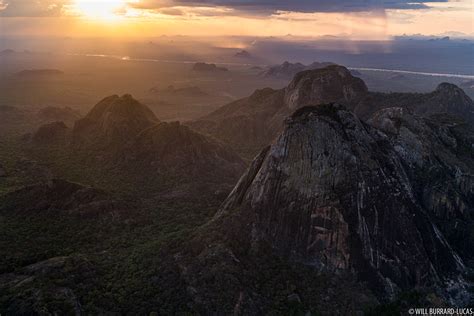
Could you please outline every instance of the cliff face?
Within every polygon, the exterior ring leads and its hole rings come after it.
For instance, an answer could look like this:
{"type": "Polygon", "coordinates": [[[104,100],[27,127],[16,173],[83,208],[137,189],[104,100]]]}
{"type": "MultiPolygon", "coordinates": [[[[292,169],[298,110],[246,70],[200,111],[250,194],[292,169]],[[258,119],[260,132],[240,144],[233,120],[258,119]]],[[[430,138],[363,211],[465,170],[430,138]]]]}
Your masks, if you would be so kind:
{"type": "Polygon", "coordinates": [[[423,118],[411,115],[406,109],[398,108],[390,108],[376,112],[368,122],[383,131],[403,164],[412,184],[413,190],[417,200],[429,213],[454,248],[464,257],[469,260],[473,257],[471,249],[474,245],[474,239],[471,232],[474,226],[472,218],[474,210],[474,132],[471,126],[460,119],[447,115],[439,115],[423,118]]]}
{"type": "MultiPolygon", "coordinates": [[[[393,128],[399,131],[404,129],[397,120],[391,124],[382,120],[384,132],[362,122],[353,113],[338,105],[322,105],[315,107],[302,107],[286,120],[284,131],[273,144],[259,155],[231,193],[214,219],[203,231],[204,236],[214,236],[206,240],[207,248],[200,253],[199,258],[218,253],[226,258],[230,253],[238,259],[262,257],[269,252],[291,262],[298,262],[326,271],[355,273],[360,280],[368,282],[372,291],[382,298],[391,298],[399,291],[433,286],[453,304],[463,304],[467,298],[466,283],[462,277],[465,267],[463,261],[444,234],[443,222],[438,220],[438,215],[449,211],[448,204],[458,202],[460,197],[442,197],[431,190],[419,191],[427,185],[410,163],[419,163],[417,151],[412,154],[410,146],[417,144],[428,148],[432,146],[431,136],[424,133],[437,133],[420,119],[412,116],[405,118],[425,125],[426,130],[410,137],[388,135],[393,128]]],[[[452,181],[467,194],[472,189],[453,175],[452,181]]],[[[451,217],[460,220],[459,213],[451,217]]],[[[444,146],[447,153],[451,150],[444,146]]]]}

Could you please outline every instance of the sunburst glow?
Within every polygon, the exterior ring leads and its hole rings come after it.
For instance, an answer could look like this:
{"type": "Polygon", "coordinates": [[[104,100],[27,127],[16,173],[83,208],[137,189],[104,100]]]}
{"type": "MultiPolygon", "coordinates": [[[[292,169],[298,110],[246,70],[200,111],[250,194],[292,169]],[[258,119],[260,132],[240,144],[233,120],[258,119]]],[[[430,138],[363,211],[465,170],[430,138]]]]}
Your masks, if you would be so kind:
{"type": "Polygon", "coordinates": [[[115,18],[119,16],[119,11],[124,9],[127,0],[75,0],[75,10],[80,14],[89,18],[100,19],[110,19],[115,18]]]}

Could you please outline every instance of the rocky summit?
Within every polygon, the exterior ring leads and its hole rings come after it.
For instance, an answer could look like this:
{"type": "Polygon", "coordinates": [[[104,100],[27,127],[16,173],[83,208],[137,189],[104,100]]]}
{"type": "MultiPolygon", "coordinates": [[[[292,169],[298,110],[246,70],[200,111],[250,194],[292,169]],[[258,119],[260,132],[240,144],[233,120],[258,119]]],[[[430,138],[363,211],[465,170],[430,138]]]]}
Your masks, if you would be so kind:
{"type": "MultiPolygon", "coordinates": [[[[272,145],[262,151],[236,186],[212,221],[204,227],[195,239],[193,248],[201,251],[183,267],[183,272],[190,269],[196,274],[205,275],[215,268],[212,257],[231,265],[233,275],[246,274],[248,262],[272,254],[290,262],[303,264],[319,271],[354,274],[359,280],[367,283],[371,291],[381,300],[393,298],[402,291],[417,288],[429,288],[453,305],[463,305],[468,301],[468,282],[462,277],[466,270],[464,261],[470,258],[451,229],[455,222],[464,227],[471,227],[473,193],[472,186],[472,169],[465,168],[467,161],[473,163],[472,156],[456,157],[462,149],[462,138],[443,124],[436,124],[396,109],[377,114],[369,126],[343,106],[330,104],[298,109],[285,123],[284,130],[272,145]],[[426,169],[441,176],[437,179],[447,179],[445,188],[433,182],[426,169]],[[439,163],[445,157],[448,164],[439,163]]],[[[209,291],[213,285],[200,283],[199,278],[183,273],[198,293],[209,291]]],[[[229,305],[247,305],[250,310],[256,307],[263,294],[257,291],[247,302],[229,301],[229,305]]],[[[251,285],[238,283],[241,289],[251,285]]],[[[209,298],[209,306],[215,303],[209,298]]]]}
{"type": "Polygon", "coordinates": [[[75,123],[72,133],[74,146],[99,146],[104,147],[121,145],[132,139],[140,132],[144,129],[158,123],[159,121],[150,109],[136,100],[130,94],[126,94],[120,97],[117,95],[110,96],[104,99],[94,106],[86,116],[75,123]]]}
{"type": "Polygon", "coordinates": [[[286,61],[280,65],[272,66],[260,73],[260,76],[267,78],[286,79],[290,79],[294,77],[298,73],[307,70],[311,70],[323,68],[333,64],[329,62],[314,62],[309,65],[304,65],[300,63],[291,63],[286,61]]]}
{"type": "Polygon", "coordinates": [[[341,102],[349,104],[356,103],[367,95],[368,91],[367,87],[361,79],[353,76],[347,68],[340,66],[332,65],[317,71],[308,70],[298,73],[286,89],[285,94],[285,104],[290,110],[294,110],[303,106],[315,104],[319,104],[333,102],[341,102]]]}
{"type": "Polygon", "coordinates": [[[445,83],[440,85],[436,90],[430,93],[377,93],[368,91],[366,84],[359,78],[353,76],[349,70],[343,66],[331,65],[323,68],[299,72],[285,89],[275,90],[269,88],[255,91],[251,96],[231,103],[194,122],[188,124],[201,132],[211,135],[234,146],[240,152],[248,157],[256,154],[266,144],[272,141],[282,131],[284,119],[297,109],[309,105],[337,102],[345,106],[363,120],[367,120],[377,111],[385,108],[400,107],[422,116],[427,116],[438,113],[445,113],[457,116],[473,124],[474,103],[461,89],[454,85],[445,83]]]}

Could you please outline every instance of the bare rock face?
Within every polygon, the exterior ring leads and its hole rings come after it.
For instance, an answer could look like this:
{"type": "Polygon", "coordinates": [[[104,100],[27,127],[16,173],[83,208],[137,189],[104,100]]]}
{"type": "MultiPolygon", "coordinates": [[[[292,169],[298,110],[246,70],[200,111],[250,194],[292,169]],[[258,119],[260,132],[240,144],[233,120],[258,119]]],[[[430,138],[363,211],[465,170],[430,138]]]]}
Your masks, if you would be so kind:
{"type": "Polygon", "coordinates": [[[118,145],[122,144],[132,139],[141,131],[159,122],[159,121],[150,109],[136,100],[131,95],[127,94],[121,97],[114,95],[106,98],[101,101],[82,119],[76,121],[73,131],[73,143],[77,146],[93,146],[97,145],[102,147],[118,145]]]}
{"type": "MultiPolygon", "coordinates": [[[[415,288],[434,288],[453,304],[464,304],[468,298],[467,285],[462,276],[466,265],[443,234],[431,210],[420,200],[413,177],[407,170],[406,160],[386,134],[362,122],[352,113],[335,104],[299,108],[286,122],[284,131],[273,144],[259,155],[231,193],[216,216],[202,231],[204,238],[206,246],[198,256],[201,261],[219,255],[236,262],[257,258],[270,252],[291,262],[297,262],[327,271],[355,273],[359,279],[368,283],[373,292],[382,298],[392,298],[398,291],[415,288]]],[[[397,123],[388,124],[380,117],[383,127],[392,132],[397,123]]],[[[401,117],[395,109],[387,117],[401,117]]]]}
{"type": "Polygon", "coordinates": [[[353,76],[347,68],[341,66],[333,65],[322,69],[316,70],[304,71],[297,74],[286,89],[285,98],[285,102],[289,109],[293,110],[307,105],[320,104],[333,102],[352,103],[359,101],[368,93],[367,85],[360,79],[353,76]]]}
{"type": "Polygon", "coordinates": [[[455,250],[468,260],[473,259],[472,249],[474,242],[471,232],[474,227],[472,216],[474,212],[474,130],[462,120],[445,114],[425,118],[414,116],[407,109],[394,108],[377,111],[367,122],[385,132],[389,140],[404,166],[411,183],[416,199],[430,214],[433,220],[446,237],[455,250]]]}

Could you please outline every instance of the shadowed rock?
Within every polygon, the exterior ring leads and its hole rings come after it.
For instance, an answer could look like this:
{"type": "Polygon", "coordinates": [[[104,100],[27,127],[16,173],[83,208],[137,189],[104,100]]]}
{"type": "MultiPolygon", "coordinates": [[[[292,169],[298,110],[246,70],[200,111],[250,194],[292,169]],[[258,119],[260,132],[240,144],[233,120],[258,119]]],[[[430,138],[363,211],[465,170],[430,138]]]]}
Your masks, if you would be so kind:
{"type": "Polygon", "coordinates": [[[282,131],[284,119],[297,109],[304,106],[332,102],[341,103],[363,120],[367,120],[377,111],[386,108],[399,107],[423,116],[427,116],[437,113],[446,113],[460,117],[472,124],[474,120],[474,103],[462,90],[452,84],[442,84],[434,91],[430,93],[381,93],[369,92],[364,82],[359,78],[354,77],[349,70],[342,66],[333,65],[320,69],[303,71],[297,74],[289,85],[283,90],[273,90],[269,88],[258,90],[251,96],[228,104],[197,121],[188,124],[201,132],[209,134],[232,145],[241,153],[252,156],[272,140],[282,131]]]}
{"type": "Polygon", "coordinates": [[[33,134],[32,139],[33,143],[40,144],[65,143],[69,128],[62,122],[54,122],[47,124],[43,125],[33,134]]]}
{"type": "Polygon", "coordinates": [[[136,100],[131,95],[127,94],[121,97],[114,95],[106,98],[101,101],[82,119],[76,121],[72,134],[73,138],[73,144],[76,146],[97,146],[101,147],[116,146],[122,145],[136,136],[141,131],[159,122],[159,121],[150,109],[136,100]]]}
{"type": "Polygon", "coordinates": [[[160,123],[141,132],[132,143],[117,155],[121,165],[126,168],[132,168],[141,174],[147,174],[151,177],[155,174],[167,174],[180,175],[186,179],[193,178],[195,182],[204,181],[211,181],[234,184],[245,169],[245,164],[239,156],[232,151],[229,147],[193,131],[189,127],[181,125],[178,121],[170,123],[160,123]]]}
{"type": "MultiPolygon", "coordinates": [[[[368,282],[371,289],[382,299],[393,298],[398,292],[415,288],[433,288],[441,293],[450,304],[464,304],[468,301],[467,282],[461,277],[465,270],[464,262],[445,237],[433,213],[417,192],[416,180],[401,153],[405,149],[399,148],[382,132],[364,123],[342,106],[332,105],[299,108],[286,122],[283,132],[270,147],[262,151],[236,186],[212,221],[202,228],[195,241],[206,245],[197,256],[197,260],[190,259],[185,269],[198,269],[194,273],[209,273],[199,262],[205,262],[215,256],[222,256],[221,260],[233,266],[231,269],[245,273],[245,266],[237,262],[254,260],[271,253],[290,262],[296,262],[334,273],[355,273],[360,280],[368,282]]],[[[209,284],[194,283],[198,292],[210,291],[209,284]]],[[[398,125],[384,123],[392,133],[398,125]]],[[[388,117],[400,117],[395,109],[388,117]]],[[[185,273],[187,280],[197,281],[185,273]]]]}
{"type": "Polygon", "coordinates": [[[309,70],[298,73],[286,89],[285,94],[285,104],[290,110],[294,110],[303,106],[315,104],[319,104],[333,102],[341,102],[345,104],[355,104],[368,94],[368,88],[362,80],[352,75],[349,70],[344,67],[334,65],[315,71],[309,70]]]}

